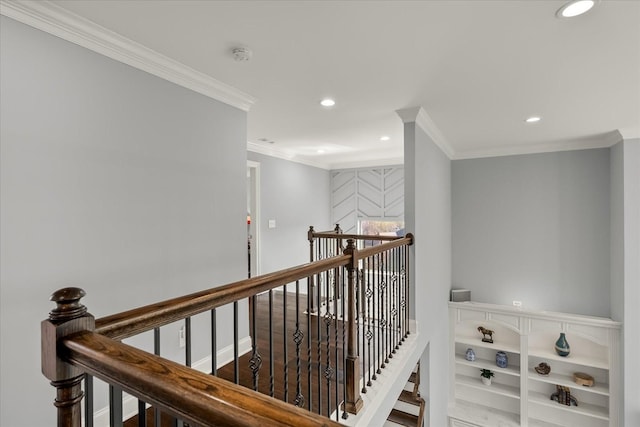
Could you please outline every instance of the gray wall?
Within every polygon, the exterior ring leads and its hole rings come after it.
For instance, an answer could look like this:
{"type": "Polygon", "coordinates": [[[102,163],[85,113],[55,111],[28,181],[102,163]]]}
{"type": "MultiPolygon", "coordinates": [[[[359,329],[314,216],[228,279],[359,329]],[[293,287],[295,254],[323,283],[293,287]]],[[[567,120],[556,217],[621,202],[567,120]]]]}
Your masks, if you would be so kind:
{"type": "Polygon", "coordinates": [[[587,150],[454,161],[452,170],[453,264],[453,287],[471,289],[472,300],[511,305],[513,300],[519,300],[528,308],[610,317],[610,218],[609,203],[610,181],[609,149],[587,150]]]}
{"type": "Polygon", "coordinates": [[[640,376],[640,368],[637,361],[640,350],[640,334],[638,330],[640,323],[640,312],[638,308],[640,302],[640,139],[627,140],[612,147],[611,162],[612,189],[611,196],[612,227],[611,244],[611,254],[612,272],[611,276],[612,318],[623,322],[623,373],[622,395],[624,399],[624,426],[640,426],[640,391],[637,386],[640,376]]]}
{"type": "Polygon", "coordinates": [[[430,426],[447,426],[448,369],[442,369],[449,364],[448,347],[448,297],[451,280],[451,161],[436,145],[423,129],[412,122],[404,125],[405,141],[404,149],[405,157],[405,218],[406,230],[415,234],[415,243],[412,247],[413,259],[412,270],[412,281],[415,285],[415,295],[412,295],[412,310],[418,323],[420,345],[427,349],[422,359],[421,382],[422,395],[429,400],[430,426]]]}
{"type": "MultiPolygon", "coordinates": [[[[47,426],[55,424],[54,390],[40,372],[40,322],[54,305],[47,298],[58,288],[75,284],[88,292],[84,302],[96,317],[236,280],[246,277],[246,113],[225,105],[6,18],[2,17],[0,32],[1,207],[0,258],[1,395],[0,426],[47,426]]],[[[163,329],[163,354],[179,359],[177,327],[163,329]]],[[[194,361],[204,356],[206,349],[194,349],[194,361]]]]}
{"type": "Polygon", "coordinates": [[[330,171],[248,151],[248,159],[260,163],[260,240],[261,273],[263,274],[309,262],[309,244],[307,238],[307,231],[312,224],[319,231],[332,229],[330,221],[330,171]],[[268,228],[269,219],[276,219],[276,228],[268,228]]]}

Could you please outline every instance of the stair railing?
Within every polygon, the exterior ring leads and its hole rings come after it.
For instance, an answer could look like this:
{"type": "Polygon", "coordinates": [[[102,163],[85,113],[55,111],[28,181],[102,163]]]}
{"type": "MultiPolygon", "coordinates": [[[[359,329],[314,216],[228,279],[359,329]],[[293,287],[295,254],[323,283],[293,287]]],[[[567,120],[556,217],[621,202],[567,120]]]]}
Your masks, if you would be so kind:
{"type": "Polygon", "coordinates": [[[95,320],[80,301],[86,292],[78,288],[66,288],[54,293],[51,299],[58,305],[42,323],[42,371],[57,391],[58,426],[81,426],[81,403],[85,396],[85,427],[93,426],[92,379],[96,377],[109,384],[111,401],[111,426],[123,425],[122,390],[138,399],[138,425],[146,425],[147,406],[152,405],[157,426],[162,414],[171,416],[175,426],[180,421],[193,425],[212,426],[338,426],[328,416],[347,418],[347,413],[357,413],[363,405],[360,394],[365,371],[371,373],[371,356],[366,356],[359,333],[367,339],[372,326],[386,331],[385,351],[398,346],[409,331],[407,322],[402,320],[408,289],[407,264],[399,259],[412,242],[411,236],[358,251],[354,239],[348,239],[344,254],[119,313],[95,320]],[[210,374],[191,368],[191,317],[208,313],[211,318],[212,369],[210,374]],[[233,306],[234,354],[231,373],[225,377],[216,362],[217,309],[227,305],[233,306]],[[184,322],[186,331],[185,366],[160,356],[159,329],[174,322],[184,322]],[[240,356],[238,352],[238,302],[247,299],[251,302],[251,350],[246,356],[250,375],[240,375],[240,356]],[[311,288],[310,282],[322,283],[324,288],[338,284],[345,298],[338,298],[313,312],[310,308],[310,295],[321,287],[311,288]],[[364,277],[362,265],[379,270],[376,277],[389,281],[388,301],[384,302],[378,292],[369,292],[363,297],[362,285],[368,283],[364,277]],[[154,331],[154,354],[135,348],[120,341],[148,331],[154,331]],[[257,330],[255,310],[259,298],[269,298],[268,332],[257,330]],[[274,366],[273,333],[283,334],[284,358],[283,366],[274,366]],[[379,300],[377,307],[389,320],[376,319],[370,311],[363,312],[362,298],[379,300]],[[278,288],[282,290],[283,322],[275,321],[272,306],[278,288]],[[288,328],[287,311],[295,318],[295,326],[288,328]],[[259,346],[260,335],[267,337],[268,345],[259,346]],[[283,383],[284,390],[274,390],[274,382],[283,383]],[[262,366],[262,358],[269,359],[269,367],[262,366]],[[288,361],[294,355],[295,366],[289,366],[288,361]],[[395,284],[391,285],[391,274],[396,274],[395,284]],[[295,289],[295,297],[288,296],[290,289],[295,289]],[[283,330],[274,331],[281,322],[283,330]]]}

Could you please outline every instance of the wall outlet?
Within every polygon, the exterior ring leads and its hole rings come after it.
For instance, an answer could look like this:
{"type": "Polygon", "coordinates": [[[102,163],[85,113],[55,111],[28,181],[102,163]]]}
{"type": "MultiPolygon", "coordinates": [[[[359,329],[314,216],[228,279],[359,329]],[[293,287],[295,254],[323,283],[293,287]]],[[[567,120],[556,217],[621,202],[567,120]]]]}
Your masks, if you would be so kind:
{"type": "Polygon", "coordinates": [[[276,228],[276,220],[274,219],[270,219],[272,220],[268,220],[268,227],[269,229],[273,229],[276,228]]]}
{"type": "Polygon", "coordinates": [[[517,300],[513,300],[512,304],[513,304],[514,307],[521,308],[522,306],[522,302],[517,300]]]}
{"type": "Polygon", "coordinates": [[[184,326],[179,329],[179,348],[184,348],[186,344],[185,331],[185,330],[184,326]]]}

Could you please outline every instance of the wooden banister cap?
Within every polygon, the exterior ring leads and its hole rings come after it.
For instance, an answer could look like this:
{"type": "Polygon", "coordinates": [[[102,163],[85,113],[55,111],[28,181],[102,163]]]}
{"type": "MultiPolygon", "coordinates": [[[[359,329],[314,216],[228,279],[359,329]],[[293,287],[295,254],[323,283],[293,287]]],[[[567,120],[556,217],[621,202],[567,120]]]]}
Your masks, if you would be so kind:
{"type": "Polygon", "coordinates": [[[61,321],[74,319],[82,316],[87,313],[87,308],[80,303],[80,299],[86,295],[86,293],[83,289],[75,287],[66,287],[55,292],[51,295],[50,300],[56,303],[57,307],[50,311],[49,315],[49,319],[53,321],[61,321]]]}

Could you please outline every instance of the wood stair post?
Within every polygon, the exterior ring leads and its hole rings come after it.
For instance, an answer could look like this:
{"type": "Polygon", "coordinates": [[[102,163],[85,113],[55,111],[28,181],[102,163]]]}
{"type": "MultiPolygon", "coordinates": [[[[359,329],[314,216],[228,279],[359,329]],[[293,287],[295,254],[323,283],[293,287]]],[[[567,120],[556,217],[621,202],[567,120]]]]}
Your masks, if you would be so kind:
{"type": "Polygon", "coordinates": [[[73,287],[58,290],[49,298],[58,305],[50,312],[49,318],[41,322],[41,352],[42,374],[51,381],[57,392],[54,404],[57,408],[57,427],[81,427],[81,403],[83,396],[81,388],[81,382],[85,375],[81,369],[64,361],[58,351],[58,344],[60,340],[74,333],[95,329],[95,319],[80,302],[81,298],[86,295],[82,289],[73,287]]]}
{"type": "Polygon", "coordinates": [[[346,383],[345,410],[350,413],[357,414],[364,404],[360,395],[360,365],[357,353],[356,295],[357,289],[356,271],[357,265],[357,251],[354,239],[347,239],[347,247],[344,251],[344,255],[351,255],[351,260],[347,267],[348,271],[347,294],[347,305],[348,303],[347,318],[348,333],[347,340],[347,353],[345,371],[345,379],[346,383]]]}

